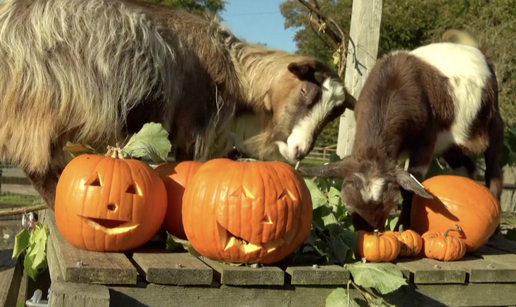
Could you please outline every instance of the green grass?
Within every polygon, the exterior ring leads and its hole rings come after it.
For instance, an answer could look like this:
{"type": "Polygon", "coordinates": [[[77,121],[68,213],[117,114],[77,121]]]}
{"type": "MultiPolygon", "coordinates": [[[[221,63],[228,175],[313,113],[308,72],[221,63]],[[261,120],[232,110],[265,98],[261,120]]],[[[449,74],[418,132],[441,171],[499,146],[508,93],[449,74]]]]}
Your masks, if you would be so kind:
{"type": "Polygon", "coordinates": [[[0,193],[0,206],[11,205],[30,205],[36,200],[38,200],[42,198],[40,196],[28,195],[19,194],[7,193],[0,193]]]}

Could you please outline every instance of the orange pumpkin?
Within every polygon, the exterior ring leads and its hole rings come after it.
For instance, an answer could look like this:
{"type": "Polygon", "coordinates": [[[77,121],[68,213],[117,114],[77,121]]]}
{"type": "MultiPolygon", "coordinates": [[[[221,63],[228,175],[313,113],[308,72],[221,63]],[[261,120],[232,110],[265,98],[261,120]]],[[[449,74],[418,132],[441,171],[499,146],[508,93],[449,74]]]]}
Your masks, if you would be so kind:
{"type": "Polygon", "coordinates": [[[423,246],[423,242],[421,236],[413,230],[407,229],[409,230],[404,230],[402,225],[400,225],[399,231],[387,231],[383,233],[390,234],[396,237],[401,243],[400,250],[398,257],[416,257],[421,251],[423,246]]]}
{"type": "Polygon", "coordinates": [[[496,199],[485,186],[469,178],[451,175],[440,175],[429,178],[422,183],[427,191],[433,195],[434,199],[427,199],[414,194],[411,211],[411,229],[420,234],[430,231],[444,232],[456,223],[462,229],[462,233],[450,233],[450,235],[459,237],[466,243],[468,253],[474,251],[485,244],[493,234],[500,222],[500,207],[496,199]]]}
{"type": "Polygon", "coordinates": [[[376,230],[372,233],[361,230],[359,230],[358,235],[356,253],[357,256],[362,257],[371,262],[388,262],[396,259],[400,252],[401,244],[399,240],[392,234],[379,232],[376,230]]]}
{"type": "Polygon", "coordinates": [[[312,203],[310,193],[302,177],[289,165],[283,162],[237,161],[222,158],[210,160],[202,165],[191,179],[186,187],[183,199],[183,224],[187,238],[197,252],[210,259],[239,263],[257,263],[268,264],[280,261],[289,255],[304,242],[310,233],[312,217],[312,203]]]}
{"type": "Polygon", "coordinates": [[[109,156],[114,152],[110,150],[106,156],[91,154],[83,154],[72,159],[62,172],[56,188],[55,213],[56,224],[63,237],[72,245],[80,249],[103,252],[119,252],[134,249],[146,243],[156,234],[164,219],[167,206],[166,201],[167,197],[165,187],[160,177],[152,168],[142,161],[131,159],[123,159],[122,155],[109,156]]]}
{"type": "Polygon", "coordinates": [[[161,228],[163,231],[167,231],[171,234],[182,239],[186,239],[186,235],[184,231],[182,219],[182,210],[183,198],[185,187],[191,178],[203,163],[196,161],[185,161],[181,162],[162,163],[154,169],[161,177],[165,185],[167,192],[167,210],[163,224],[161,228]]]}
{"type": "Polygon", "coordinates": [[[422,238],[424,242],[424,253],[427,258],[431,258],[444,261],[449,261],[458,260],[465,256],[466,250],[466,244],[462,239],[448,235],[450,231],[454,231],[459,233],[462,231],[457,225],[457,229],[447,229],[444,233],[437,231],[430,231],[423,234],[422,238]]]}

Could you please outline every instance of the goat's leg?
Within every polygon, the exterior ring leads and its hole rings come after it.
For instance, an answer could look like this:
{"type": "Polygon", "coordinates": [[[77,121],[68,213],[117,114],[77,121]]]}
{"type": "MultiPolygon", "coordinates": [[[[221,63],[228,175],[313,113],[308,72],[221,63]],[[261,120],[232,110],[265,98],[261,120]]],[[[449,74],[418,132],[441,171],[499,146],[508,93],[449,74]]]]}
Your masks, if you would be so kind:
{"type": "Polygon", "coordinates": [[[50,168],[44,172],[36,172],[23,169],[35,189],[40,195],[47,205],[54,211],[55,195],[56,189],[59,177],[58,176],[60,175],[50,168]]]}
{"type": "MultiPolygon", "coordinates": [[[[501,160],[501,156],[503,149],[503,132],[504,126],[503,121],[499,113],[495,113],[494,117],[489,124],[489,145],[484,154],[486,166],[485,175],[485,184],[496,198],[500,207],[501,196],[503,185],[503,172],[501,160]]],[[[498,225],[494,234],[500,234],[500,225],[498,225]]]]}
{"type": "Polygon", "coordinates": [[[489,125],[489,145],[484,154],[486,166],[485,175],[485,184],[500,203],[503,186],[503,172],[501,160],[501,157],[503,149],[503,138],[504,126],[503,121],[499,113],[496,113],[489,125]]]}
{"type": "Polygon", "coordinates": [[[476,166],[472,159],[469,156],[465,155],[461,149],[455,146],[454,148],[445,152],[442,156],[448,165],[451,167],[454,172],[461,168],[465,169],[467,177],[474,179],[476,170],[476,166]]]}
{"type": "MultiPolygon", "coordinates": [[[[425,175],[428,171],[432,160],[432,154],[433,150],[427,146],[420,146],[410,157],[409,166],[407,171],[415,177],[415,179],[421,182],[424,180],[425,175]]],[[[403,199],[402,202],[402,207],[399,218],[394,230],[399,230],[399,226],[402,225],[404,229],[409,229],[411,224],[410,223],[410,216],[411,212],[412,200],[414,193],[405,189],[401,186],[400,188],[401,195],[403,199]]],[[[430,145],[434,143],[429,142],[430,145]]]]}

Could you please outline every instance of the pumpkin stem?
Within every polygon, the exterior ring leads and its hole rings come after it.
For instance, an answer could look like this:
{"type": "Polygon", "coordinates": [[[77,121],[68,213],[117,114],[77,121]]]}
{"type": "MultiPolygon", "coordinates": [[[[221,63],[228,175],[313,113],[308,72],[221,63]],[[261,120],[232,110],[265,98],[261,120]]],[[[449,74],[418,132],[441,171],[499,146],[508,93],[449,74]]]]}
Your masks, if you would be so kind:
{"type": "Polygon", "coordinates": [[[115,147],[109,145],[107,146],[108,150],[105,156],[110,157],[117,159],[124,159],[123,153],[121,148],[120,147],[118,142],[117,142],[115,147]]]}
{"type": "Polygon", "coordinates": [[[448,232],[453,231],[455,231],[459,233],[462,232],[462,229],[456,224],[453,225],[457,228],[453,229],[449,229],[444,232],[443,236],[446,237],[447,237],[448,233],[448,232]]]}
{"type": "Polygon", "coordinates": [[[378,229],[375,229],[373,233],[374,235],[378,237],[378,229]]]}
{"type": "Polygon", "coordinates": [[[251,158],[240,158],[235,161],[244,162],[258,162],[259,160],[251,158]]]}
{"type": "Polygon", "coordinates": [[[400,224],[399,230],[399,234],[402,234],[403,230],[403,224],[400,224]]]}

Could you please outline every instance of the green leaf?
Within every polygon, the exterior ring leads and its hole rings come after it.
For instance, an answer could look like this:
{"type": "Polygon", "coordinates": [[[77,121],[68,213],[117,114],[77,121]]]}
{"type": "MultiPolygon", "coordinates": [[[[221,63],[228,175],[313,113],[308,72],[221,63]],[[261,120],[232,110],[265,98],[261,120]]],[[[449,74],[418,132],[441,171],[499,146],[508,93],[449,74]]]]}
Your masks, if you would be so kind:
{"type": "Polygon", "coordinates": [[[46,250],[48,238],[48,229],[47,225],[43,225],[43,226],[37,237],[35,239],[35,243],[34,248],[32,252],[35,256],[33,261],[32,268],[36,270],[46,267],[47,262],[46,259],[46,250]]]}
{"type": "Polygon", "coordinates": [[[184,240],[176,237],[167,232],[166,246],[166,250],[168,251],[172,251],[176,249],[180,246],[182,246],[184,250],[188,251],[191,254],[196,257],[201,256],[192,246],[190,242],[188,240],[184,240]]]}
{"type": "Polygon", "coordinates": [[[349,259],[353,258],[355,253],[358,239],[358,233],[353,231],[344,231],[338,234],[339,238],[339,239],[343,241],[346,246],[350,248],[347,252],[346,258],[349,259]]]}
{"type": "Polygon", "coordinates": [[[336,162],[341,160],[340,156],[335,153],[331,153],[333,154],[330,154],[329,158],[329,162],[331,163],[336,162]]]}
{"type": "Polygon", "coordinates": [[[168,138],[168,132],[164,129],[160,123],[146,123],[139,132],[132,136],[122,150],[124,155],[137,158],[149,157],[155,164],[166,160],[171,148],[171,143],[168,138]]]}
{"type": "Polygon", "coordinates": [[[326,204],[327,203],[327,199],[324,195],[319,189],[316,184],[309,179],[305,178],[305,182],[310,192],[312,200],[313,209],[315,209],[326,204]]]}
{"type": "Polygon", "coordinates": [[[326,301],[325,307],[360,307],[360,305],[353,299],[352,299],[348,296],[348,292],[346,289],[342,288],[337,288],[334,290],[327,296],[326,301]]]}
{"type": "Polygon", "coordinates": [[[32,280],[36,280],[37,270],[35,269],[33,269],[33,257],[29,257],[27,254],[24,259],[24,269],[28,275],[32,280]]]}
{"type": "Polygon", "coordinates": [[[30,235],[29,230],[25,228],[20,231],[20,232],[16,234],[15,239],[13,251],[12,258],[18,258],[21,253],[24,250],[29,246],[30,235]]]}
{"type": "Polygon", "coordinates": [[[72,143],[68,141],[64,147],[63,146],[63,150],[67,151],[72,155],[70,156],[75,157],[79,155],[87,153],[90,154],[99,154],[97,151],[90,146],[76,143],[72,143]]]}
{"type": "Polygon", "coordinates": [[[407,284],[406,280],[405,280],[401,271],[391,266],[377,263],[356,263],[348,267],[355,283],[360,286],[367,288],[374,288],[379,291],[383,295],[394,291],[402,286],[407,284]]]}

